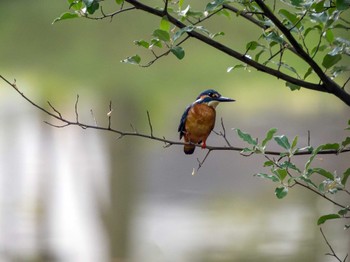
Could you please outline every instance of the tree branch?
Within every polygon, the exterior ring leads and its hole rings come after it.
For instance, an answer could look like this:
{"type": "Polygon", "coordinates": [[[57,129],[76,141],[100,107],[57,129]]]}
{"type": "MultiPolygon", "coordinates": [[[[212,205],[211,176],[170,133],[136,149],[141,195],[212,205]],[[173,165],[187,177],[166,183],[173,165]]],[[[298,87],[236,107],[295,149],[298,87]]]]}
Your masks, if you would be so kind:
{"type": "Polygon", "coordinates": [[[319,87],[327,92],[328,92],[333,94],[350,106],[350,95],[343,90],[338,84],[330,79],[319,66],[307,53],[302,47],[296,40],[293,36],[290,30],[283,25],[279,20],[265,4],[263,0],[255,0],[264,13],[276,26],[285,36],[296,51],[302,57],[304,61],[310,65],[310,66],[315,72],[323,83],[319,87]]]}
{"type": "MultiPolygon", "coordinates": [[[[61,125],[57,125],[49,123],[46,121],[44,122],[50,125],[59,128],[70,126],[77,126],[84,129],[93,129],[115,133],[119,135],[119,138],[126,136],[131,136],[144,138],[146,139],[158,141],[166,144],[166,148],[173,145],[179,145],[183,146],[186,143],[179,141],[170,140],[163,137],[158,137],[153,135],[153,129],[150,118],[149,113],[148,114],[148,121],[150,129],[150,135],[146,134],[140,133],[132,126],[132,132],[126,131],[122,131],[111,127],[111,119],[112,107],[110,102],[109,108],[109,112],[107,113],[108,119],[108,124],[106,127],[102,126],[86,124],[81,122],[80,123],[78,109],[79,95],[78,95],[74,106],[75,116],[75,121],[72,121],[66,118],[50,103],[49,104],[54,113],[51,112],[37,104],[26,96],[26,95],[17,88],[15,81],[12,83],[0,74],[0,78],[4,81],[9,85],[28,102],[35,107],[40,111],[57,120],[63,123],[61,125]]],[[[244,150],[244,147],[232,146],[209,146],[207,145],[207,149],[211,151],[235,151],[240,152],[244,150]]],[[[328,155],[332,154],[336,155],[342,153],[350,152],[350,148],[343,148],[340,150],[322,150],[317,153],[319,154],[328,155]]],[[[309,149],[305,149],[297,152],[293,155],[298,156],[306,155],[310,155],[313,153],[309,149]]],[[[286,152],[274,151],[265,151],[264,154],[269,155],[274,155],[279,156],[286,152]]],[[[227,145],[230,143],[226,139],[226,131],[222,123],[224,130],[221,134],[224,138],[227,145]]],[[[201,147],[201,145],[195,144],[196,147],[201,147]]]]}
{"type": "Polygon", "coordinates": [[[331,251],[331,253],[326,253],[326,255],[333,256],[337,261],[341,262],[345,262],[348,256],[348,253],[345,257],[344,260],[341,260],[336,254],[334,250],[329,242],[326,237],[321,227],[320,226],[320,231],[327,245],[331,251]]]}
{"type": "MultiPolygon", "coordinates": [[[[188,35],[236,59],[253,67],[259,71],[261,71],[291,83],[305,88],[322,92],[332,93],[345,103],[350,106],[350,94],[347,93],[342,89],[333,81],[323,73],[322,69],[318,66],[314,60],[312,60],[296,41],[287,28],[286,29],[261,0],[257,0],[257,4],[262,8],[265,13],[286,36],[296,50],[303,58],[315,71],[322,81],[322,84],[316,84],[292,77],[278,70],[273,69],[257,62],[242,54],[198,32],[194,31],[187,32],[188,35]]],[[[154,8],[135,0],[124,0],[136,8],[157,16],[162,17],[164,16],[164,11],[154,8]]],[[[166,15],[169,21],[180,29],[186,27],[187,25],[183,23],[168,13],[166,15]]]]}

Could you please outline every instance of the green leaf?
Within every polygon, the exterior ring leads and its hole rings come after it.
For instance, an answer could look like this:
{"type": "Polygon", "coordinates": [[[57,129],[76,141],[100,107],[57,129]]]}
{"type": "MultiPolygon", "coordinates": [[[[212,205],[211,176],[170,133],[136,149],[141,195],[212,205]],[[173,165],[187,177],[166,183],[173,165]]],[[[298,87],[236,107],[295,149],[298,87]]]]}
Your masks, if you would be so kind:
{"type": "Polygon", "coordinates": [[[308,170],[311,163],[315,157],[320,151],[325,150],[339,150],[340,146],[339,144],[335,143],[331,144],[331,143],[327,144],[324,144],[319,146],[315,149],[314,149],[312,154],[309,159],[306,163],[305,166],[305,170],[308,170]]]}
{"type": "Polygon", "coordinates": [[[80,10],[84,8],[84,5],[82,1],[80,0],[69,0],[68,2],[70,3],[69,8],[70,9],[77,10],[75,11],[80,10]]]}
{"type": "Polygon", "coordinates": [[[84,3],[87,9],[87,11],[89,14],[93,14],[99,7],[99,1],[101,0],[82,0],[84,3]]]}
{"type": "Polygon", "coordinates": [[[285,149],[288,150],[291,148],[288,138],[284,135],[280,135],[282,136],[275,136],[274,139],[277,143],[279,145],[285,149]]]}
{"type": "Polygon", "coordinates": [[[288,174],[288,173],[286,169],[278,169],[273,172],[278,176],[278,178],[281,180],[279,181],[283,181],[288,174]]]}
{"type": "Polygon", "coordinates": [[[274,175],[271,175],[263,173],[258,173],[256,174],[255,175],[255,176],[266,179],[268,179],[274,182],[280,182],[279,178],[274,175]]]}
{"type": "Polygon", "coordinates": [[[288,187],[277,187],[275,190],[275,194],[278,199],[281,199],[285,197],[288,193],[288,187]]]}
{"type": "Polygon", "coordinates": [[[284,43],[284,41],[282,37],[276,34],[276,32],[270,32],[270,33],[264,36],[267,41],[275,43],[282,44],[284,43]]]}
{"type": "Polygon", "coordinates": [[[328,43],[332,44],[334,40],[334,35],[332,29],[328,29],[325,34],[325,37],[328,42],[328,43]]]}
{"type": "Polygon", "coordinates": [[[244,68],[247,66],[242,64],[238,64],[232,67],[228,67],[227,69],[227,73],[228,73],[235,69],[240,68],[244,68]]]}
{"type": "Polygon", "coordinates": [[[263,141],[262,142],[262,147],[264,147],[267,143],[268,142],[272,139],[274,135],[277,131],[277,129],[275,128],[271,128],[266,134],[266,135],[263,141]]]}
{"type": "Polygon", "coordinates": [[[226,10],[228,9],[222,9],[215,14],[217,15],[222,15],[228,18],[231,18],[231,13],[226,10]]]}
{"type": "Polygon", "coordinates": [[[141,46],[148,49],[150,46],[151,45],[147,42],[143,40],[135,40],[134,42],[137,46],[141,46]]]}
{"type": "Polygon", "coordinates": [[[178,2],[178,6],[181,11],[184,1],[184,0],[179,0],[178,2]]]}
{"type": "Polygon", "coordinates": [[[331,180],[334,180],[334,176],[331,172],[324,170],[326,169],[320,168],[313,168],[309,170],[308,171],[308,176],[309,176],[314,173],[316,173],[322,175],[322,176],[331,180]]]}
{"type": "Polygon", "coordinates": [[[160,30],[162,30],[167,32],[171,31],[170,30],[171,25],[167,17],[165,16],[163,17],[162,18],[160,24],[160,30]]]}
{"type": "Polygon", "coordinates": [[[218,33],[213,33],[208,36],[213,39],[214,38],[218,36],[223,36],[226,34],[223,32],[216,32],[218,33]]]}
{"type": "Polygon", "coordinates": [[[273,166],[274,164],[274,162],[270,160],[267,161],[263,163],[265,164],[262,166],[266,167],[269,166],[273,166]]]}
{"type": "Polygon", "coordinates": [[[300,90],[301,88],[301,86],[288,82],[286,82],[286,86],[290,88],[291,91],[300,90]]]}
{"type": "Polygon", "coordinates": [[[326,143],[328,144],[324,144],[322,150],[336,150],[336,151],[340,149],[340,144],[338,143],[326,143]]]}
{"type": "Polygon", "coordinates": [[[301,176],[296,179],[301,180],[305,182],[310,186],[315,187],[313,188],[318,188],[315,183],[314,183],[308,178],[304,176],[301,176]]]}
{"type": "Polygon", "coordinates": [[[319,25],[314,25],[316,26],[306,28],[304,33],[304,37],[306,37],[311,31],[316,30],[320,32],[322,31],[322,27],[319,25]]]}
{"type": "Polygon", "coordinates": [[[258,52],[255,56],[254,60],[257,62],[258,62],[261,55],[262,54],[265,52],[265,49],[262,49],[262,50],[258,52]]]}
{"type": "Polygon", "coordinates": [[[151,43],[150,47],[156,46],[160,48],[162,48],[162,44],[161,40],[160,40],[157,38],[153,38],[152,40],[151,38],[151,43]]]}
{"type": "Polygon", "coordinates": [[[348,0],[337,0],[335,1],[337,10],[344,10],[349,9],[350,3],[350,1],[348,0]]]}
{"type": "Polygon", "coordinates": [[[174,42],[179,38],[185,33],[187,33],[192,31],[196,28],[193,26],[189,26],[182,28],[175,33],[172,38],[173,43],[174,42]]]}
{"type": "Polygon", "coordinates": [[[338,214],[342,216],[345,216],[348,212],[350,210],[349,207],[348,208],[344,208],[338,211],[338,214]]]}
{"type": "Polygon", "coordinates": [[[348,178],[350,175],[350,168],[348,168],[343,174],[343,176],[341,180],[342,185],[344,185],[344,187],[346,183],[348,178]]]}
{"type": "Polygon", "coordinates": [[[251,137],[251,135],[247,133],[242,132],[240,129],[235,129],[239,137],[244,141],[251,145],[257,146],[255,145],[257,145],[257,141],[251,137]]]}
{"type": "Polygon", "coordinates": [[[222,5],[225,1],[226,0],[215,0],[207,4],[206,9],[205,7],[205,11],[210,12],[214,11],[215,10],[222,5]]]}
{"type": "Polygon", "coordinates": [[[205,27],[201,26],[195,26],[195,28],[193,28],[204,33],[208,35],[210,35],[210,31],[208,31],[205,27]]]}
{"type": "Polygon", "coordinates": [[[331,69],[331,73],[334,78],[343,73],[347,71],[350,71],[350,67],[339,65],[341,66],[335,66],[331,69]]]}
{"type": "Polygon", "coordinates": [[[295,166],[295,164],[294,164],[289,161],[286,161],[281,164],[280,165],[281,168],[286,169],[292,169],[296,171],[300,174],[301,173],[300,169],[295,166]]]}
{"type": "Polygon", "coordinates": [[[325,0],[322,0],[318,2],[314,2],[316,3],[313,5],[315,12],[319,13],[323,11],[324,9],[324,4],[325,0]]]}
{"type": "Polygon", "coordinates": [[[328,220],[341,218],[342,217],[338,214],[329,214],[327,215],[322,216],[318,219],[317,224],[318,225],[320,225],[324,223],[328,220]]]}
{"type": "Polygon", "coordinates": [[[292,5],[296,7],[298,7],[302,5],[304,1],[305,0],[291,0],[292,5]]]}
{"type": "Polygon", "coordinates": [[[293,140],[291,147],[292,151],[297,145],[298,141],[298,136],[295,136],[295,138],[293,140]]]}
{"type": "Polygon", "coordinates": [[[63,20],[76,18],[81,17],[76,13],[71,13],[67,12],[65,13],[64,13],[59,17],[55,19],[54,20],[52,23],[53,24],[59,21],[63,20]]]}
{"type": "Polygon", "coordinates": [[[342,141],[341,145],[343,146],[341,147],[345,147],[349,145],[350,145],[350,137],[346,137],[344,141],[342,141]]]}
{"type": "Polygon", "coordinates": [[[180,58],[180,60],[184,58],[185,54],[184,49],[182,47],[178,46],[173,46],[170,50],[179,60],[180,58]]]}
{"type": "Polygon", "coordinates": [[[250,41],[252,42],[248,42],[246,45],[246,50],[254,50],[259,46],[261,45],[259,43],[255,41],[250,41]]]}
{"type": "Polygon", "coordinates": [[[170,40],[170,34],[166,31],[160,29],[156,29],[153,33],[152,35],[155,37],[156,37],[160,40],[165,42],[169,42],[170,40]]]}
{"type": "Polygon", "coordinates": [[[133,55],[135,56],[128,57],[120,62],[131,64],[137,65],[140,64],[141,60],[141,57],[138,55],[133,55]]]}
{"type": "MultiPolygon", "coordinates": [[[[294,25],[299,21],[296,15],[289,12],[288,10],[284,9],[280,9],[279,12],[279,14],[289,21],[290,24],[294,25]]],[[[301,24],[300,22],[297,26],[297,28],[300,28],[301,24]]]]}
{"type": "Polygon", "coordinates": [[[313,71],[312,67],[309,67],[306,73],[305,74],[303,79],[305,80],[307,77],[313,73],[313,71]]]}
{"type": "Polygon", "coordinates": [[[322,65],[327,69],[328,69],[335,65],[336,64],[341,60],[342,56],[340,54],[332,56],[333,55],[328,54],[323,58],[322,65]]]}
{"type": "Polygon", "coordinates": [[[246,155],[248,153],[249,156],[251,154],[255,151],[253,149],[249,148],[245,147],[247,148],[242,148],[244,149],[240,151],[241,154],[246,155]]]}
{"type": "Polygon", "coordinates": [[[119,5],[120,5],[125,1],[123,0],[115,0],[115,2],[119,5]]]}

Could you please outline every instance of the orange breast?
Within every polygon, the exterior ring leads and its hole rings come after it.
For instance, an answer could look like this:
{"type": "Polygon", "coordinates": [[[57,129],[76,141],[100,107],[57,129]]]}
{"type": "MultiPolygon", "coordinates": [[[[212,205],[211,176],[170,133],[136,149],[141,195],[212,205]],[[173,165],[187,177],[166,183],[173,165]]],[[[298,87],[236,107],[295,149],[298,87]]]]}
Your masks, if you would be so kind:
{"type": "Polygon", "coordinates": [[[187,142],[198,143],[206,140],[213,128],[214,127],[216,114],[215,109],[205,104],[196,104],[189,110],[185,125],[186,134],[185,135],[185,141],[187,142]]]}

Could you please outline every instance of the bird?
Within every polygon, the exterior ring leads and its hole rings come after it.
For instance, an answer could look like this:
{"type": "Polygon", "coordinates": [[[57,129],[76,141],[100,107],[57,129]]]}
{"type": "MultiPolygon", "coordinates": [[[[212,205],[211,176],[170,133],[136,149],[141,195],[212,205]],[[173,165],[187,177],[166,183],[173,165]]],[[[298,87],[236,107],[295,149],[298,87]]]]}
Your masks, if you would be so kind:
{"type": "Polygon", "coordinates": [[[218,92],[212,89],[208,89],[199,94],[195,101],[186,108],[181,118],[180,123],[178,129],[180,140],[184,137],[184,153],[188,155],[193,153],[195,150],[196,144],[202,144],[202,149],[206,148],[206,141],[209,135],[213,129],[215,124],[216,114],[216,110],[217,105],[221,102],[234,102],[235,100],[230,98],[221,96],[218,92]]]}

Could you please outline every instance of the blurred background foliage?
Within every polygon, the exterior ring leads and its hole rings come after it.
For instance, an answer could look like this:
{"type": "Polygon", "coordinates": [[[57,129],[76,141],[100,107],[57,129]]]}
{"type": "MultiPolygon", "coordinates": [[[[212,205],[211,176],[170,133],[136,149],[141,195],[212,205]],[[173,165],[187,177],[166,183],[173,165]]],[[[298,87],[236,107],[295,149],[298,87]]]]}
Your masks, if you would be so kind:
{"type": "MultiPolygon", "coordinates": [[[[295,189],[282,202],[273,195],[274,186],[251,175],[261,170],[260,157],[245,158],[236,153],[219,152],[211,155],[197,176],[191,176],[192,169],[197,167],[197,157],[202,159],[206,152],[200,150],[192,157],[184,156],[180,147],[163,148],[161,144],[134,138],[119,139],[109,134],[73,128],[56,129],[42,123],[48,117],[36,111],[4,83],[0,83],[1,120],[0,163],[0,261],[257,261],[332,261],[322,254],[328,252],[314,219],[333,207],[302,189],[295,189]]],[[[1,74],[10,79],[16,79],[18,88],[43,106],[48,101],[73,119],[76,94],[80,95],[79,113],[82,121],[107,123],[108,102],[113,101],[113,127],[124,130],[131,130],[130,123],[140,132],[149,132],[146,110],[150,112],[155,134],[177,140],[177,125],[185,107],[204,89],[214,88],[224,95],[238,100],[235,104],[218,107],[218,118],[223,117],[227,130],[236,127],[247,131],[259,138],[271,127],[276,127],[281,134],[300,137],[299,142],[307,144],[307,131],[311,130],[311,143],[316,145],[328,141],[339,141],[346,135],[344,129],[349,118],[349,108],[331,95],[304,90],[292,92],[281,81],[256,71],[238,70],[227,73],[225,69],[236,64],[236,61],[195,41],[188,41],[184,45],[187,54],[181,62],[172,54],[146,68],[119,63],[127,56],[140,52],[140,48],[133,44],[133,40],[148,39],[161,20],[138,11],[123,14],[111,20],[96,21],[79,19],[52,24],[53,20],[67,9],[67,1],[20,1],[2,0],[0,4],[0,42],[1,74]]],[[[240,18],[217,16],[210,30],[230,32],[222,38],[243,51],[248,38],[254,40],[256,29],[242,24],[240,18]]],[[[341,223],[331,223],[326,227],[329,238],[341,256],[349,252],[349,234],[343,231],[341,223]]],[[[346,155],[318,159],[319,164],[331,170],[344,171],[349,159],[346,155]]],[[[225,144],[212,133],[208,144],[225,144]]],[[[240,144],[232,131],[229,136],[233,144],[240,144]]],[[[192,4],[202,6],[199,0],[192,4]]],[[[306,160],[300,157],[300,163],[306,160]]]]}

